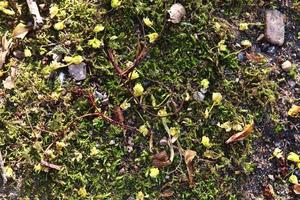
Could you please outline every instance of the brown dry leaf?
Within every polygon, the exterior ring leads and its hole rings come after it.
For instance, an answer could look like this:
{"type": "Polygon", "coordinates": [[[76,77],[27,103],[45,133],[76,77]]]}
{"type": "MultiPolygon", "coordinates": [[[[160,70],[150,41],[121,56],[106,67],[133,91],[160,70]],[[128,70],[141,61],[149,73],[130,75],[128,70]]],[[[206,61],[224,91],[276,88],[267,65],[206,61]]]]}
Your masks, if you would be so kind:
{"type": "Polygon", "coordinates": [[[191,187],[193,187],[194,184],[193,179],[193,169],[192,162],[194,158],[197,154],[197,152],[192,150],[185,150],[184,153],[185,165],[186,163],[188,173],[189,185],[191,187]]]}
{"type": "Polygon", "coordinates": [[[61,166],[47,162],[47,161],[42,160],[41,163],[41,165],[52,169],[59,170],[63,167],[61,166]]]}
{"type": "Polygon", "coordinates": [[[163,168],[171,164],[171,160],[170,162],[168,154],[165,151],[161,151],[163,152],[160,152],[154,155],[152,159],[152,163],[155,167],[159,168],[163,168]]]}
{"type": "Polygon", "coordinates": [[[296,117],[300,112],[300,106],[296,105],[291,105],[293,106],[289,109],[288,114],[288,115],[292,117],[296,117]]]}
{"type": "Polygon", "coordinates": [[[265,197],[269,199],[273,199],[276,195],[275,193],[272,185],[269,184],[265,186],[264,189],[263,193],[265,197]]]}
{"type": "Polygon", "coordinates": [[[300,193],[300,184],[298,183],[299,184],[295,184],[293,187],[293,189],[294,193],[299,195],[300,193]]]}
{"type": "Polygon", "coordinates": [[[122,123],[124,123],[125,120],[122,109],[118,106],[115,106],[113,110],[114,115],[114,119],[119,122],[122,123]]]}
{"type": "Polygon", "coordinates": [[[160,197],[167,198],[172,197],[174,195],[174,191],[170,189],[167,189],[163,191],[160,195],[160,197]]]}
{"type": "Polygon", "coordinates": [[[2,38],[1,41],[0,56],[0,68],[5,64],[6,56],[8,55],[10,47],[11,47],[12,43],[12,39],[8,40],[7,39],[7,31],[2,38]]]}
{"type": "Polygon", "coordinates": [[[25,25],[21,23],[19,23],[14,29],[12,35],[15,38],[23,39],[27,34],[29,32],[29,28],[25,25]]]}
{"type": "Polygon", "coordinates": [[[259,54],[251,53],[246,53],[246,56],[248,60],[256,62],[263,62],[265,59],[265,57],[259,54]]]}
{"type": "Polygon", "coordinates": [[[228,139],[225,143],[228,144],[234,142],[240,141],[245,139],[245,138],[251,134],[254,128],[254,123],[250,124],[248,124],[244,127],[243,131],[240,132],[235,134],[228,139]]]}

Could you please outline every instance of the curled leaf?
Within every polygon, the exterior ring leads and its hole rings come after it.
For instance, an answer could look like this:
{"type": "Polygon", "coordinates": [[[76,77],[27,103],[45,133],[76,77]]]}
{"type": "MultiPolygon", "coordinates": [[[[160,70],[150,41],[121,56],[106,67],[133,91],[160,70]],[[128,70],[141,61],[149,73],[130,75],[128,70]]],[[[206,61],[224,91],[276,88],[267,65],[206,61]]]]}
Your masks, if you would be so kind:
{"type": "Polygon", "coordinates": [[[254,123],[250,124],[249,124],[245,126],[243,131],[240,132],[235,134],[228,139],[225,143],[228,144],[234,142],[240,141],[243,140],[252,133],[254,127],[254,123]]]}
{"type": "Polygon", "coordinates": [[[300,112],[300,106],[296,105],[291,105],[293,106],[289,109],[288,114],[288,115],[292,117],[296,117],[300,112]]]}
{"type": "Polygon", "coordinates": [[[0,68],[5,64],[6,56],[8,55],[10,47],[11,47],[12,43],[12,39],[8,40],[7,39],[7,31],[2,38],[1,40],[0,55],[0,68]]]}
{"type": "Polygon", "coordinates": [[[185,165],[186,163],[188,173],[189,185],[191,187],[193,187],[194,184],[193,179],[193,169],[192,162],[194,158],[197,154],[197,152],[192,150],[185,150],[184,153],[185,165]]]}
{"type": "Polygon", "coordinates": [[[300,184],[298,183],[294,185],[293,188],[294,193],[298,195],[300,194],[300,184]]]}
{"type": "Polygon", "coordinates": [[[29,32],[29,28],[25,25],[21,23],[19,23],[14,29],[12,35],[15,38],[23,39],[27,34],[29,32]]]}
{"type": "Polygon", "coordinates": [[[163,152],[160,152],[154,155],[152,159],[152,163],[155,167],[159,168],[163,168],[171,164],[171,160],[170,162],[168,154],[165,151],[161,151],[163,152]]]}
{"type": "Polygon", "coordinates": [[[174,191],[171,189],[167,189],[163,191],[160,195],[160,197],[164,198],[168,198],[173,196],[174,195],[174,191]]]}

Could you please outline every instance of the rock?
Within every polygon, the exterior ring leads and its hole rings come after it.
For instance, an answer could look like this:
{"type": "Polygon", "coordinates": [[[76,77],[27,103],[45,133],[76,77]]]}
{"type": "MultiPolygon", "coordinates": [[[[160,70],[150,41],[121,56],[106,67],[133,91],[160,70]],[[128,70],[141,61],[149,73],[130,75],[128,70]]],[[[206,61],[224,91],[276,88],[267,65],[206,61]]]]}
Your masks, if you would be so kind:
{"type": "Polygon", "coordinates": [[[238,53],[237,57],[239,61],[244,61],[245,57],[244,53],[243,52],[239,52],[241,53],[238,53]]]}
{"type": "Polygon", "coordinates": [[[270,54],[275,54],[277,50],[275,46],[271,46],[267,49],[267,53],[270,54]]]}
{"type": "Polygon", "coordinates": [[[204,101],[205,96],[202,92],[198,91],[197,91],[193,94],[193,98],[197,101],[199,102],[204,101]]]}
{"type": "Polygon", "coordinates": [[[170,21],[175,24],[180,22],[182,19],[186,14],[185,8],[181,4],[178,3],[174,4],[173,4],[168,12],[170,16],[169,22],[170,21]]]}
{"type": "Polygon", "coordinates": [[[85,79],[86,77],[86,64],[82,62],[82,63],[77,65],[73,64],[69,66],[68,65],[68,70],[71,76],[77,81],[81,81],[85,79]]]}
{"type": "Polygon", "coordinates": [[[284,17],[282,13],[277,10],[268,10],[266,11],[265,20],[265,34],[266,38],[270,43],[275,45],[282,46],[284,42],[285,32],[284,17]]]}
{"type": "Polygon", "coordinates": [[[286,72],[289,72],[292,67],[292,63],[291,62],[287,60],[288,61],[286,61],[281,65],[282,69],[286,72]]]}

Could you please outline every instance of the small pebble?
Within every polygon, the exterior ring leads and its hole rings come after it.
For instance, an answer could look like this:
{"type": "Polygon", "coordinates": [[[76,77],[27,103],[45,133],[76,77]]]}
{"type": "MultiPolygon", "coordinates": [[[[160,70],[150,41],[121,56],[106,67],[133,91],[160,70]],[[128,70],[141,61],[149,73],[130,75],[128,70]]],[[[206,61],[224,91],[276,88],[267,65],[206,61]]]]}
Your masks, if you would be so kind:
{"type": "Polygon", "coordinates": [[[85,79],[86,79],[86,64],[84,63],[82,63],[78,65],[73,64],[68,67],[68,70],[71,76],[77,81],[81,81],[85,79]]]}
{"type": "Polygon", "coordinates": [[[276,53],[277,50],[275,46],[270,46],[267,50],[268,55],[269,54],[273,54],[276,53]]]}
{"type": "Polygon", "coordinates": [[[292,63],[288,60],[284,62],[281,66],[283,70],[283,71],[288,72],[289,72],[292,67],[292,63]]]}
{"type": "Polygon", "coordinates": [[[243,52],[240,52],[237,56],[238,60],[240,61],[244,61],[245,57],[243,52]]]}
{"type": "Polygon", "coordinates": [[[296,82],[292,80],[289,80],[288,83],[291,88],[294,88],[296,86],[296,82]]]}
{"type": "Polygon", "coordinates": [[[202,93],[198,91],[196,91],[193,95],[193,97],[196,101],[200,102],[204,101],[205,95],[202,93]]]}

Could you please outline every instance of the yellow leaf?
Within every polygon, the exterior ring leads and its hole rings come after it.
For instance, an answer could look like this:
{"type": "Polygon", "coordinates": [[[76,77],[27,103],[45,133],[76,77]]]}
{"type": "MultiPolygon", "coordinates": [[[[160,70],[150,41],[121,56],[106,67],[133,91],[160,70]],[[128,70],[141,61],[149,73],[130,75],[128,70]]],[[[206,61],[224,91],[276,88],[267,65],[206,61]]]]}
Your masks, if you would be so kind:
{"type": "Polygon", "coordinates": [[[203,88],[206,89],[209,87],[209,81],[206,79],[201,80],[201,83],[200,83],[203,88]]]}
{"type": "Polygon", "coordinates": [[[14,177],[14,173],[13,169],[9,166],[5,166],[5,172],[7,177],[9,178],[13,178],[14,177]]]}
{"type": "Polygon", "coordinates": [[[129,80],[133,80],[139,78],[139,75],[137,71],[136,70],[132,71],[132,72],[128,74],[128,77],[131,79],[129,80]]]}
{"type": "Polygon", "coordinates": [[[87,192],[85,188],[83,187],[79,189],[78,192],[77,192],[80,197],[86,197],[87,196],[87,192]]]}
{"type": "Polygon", "coordinates": [[[139,127],[139,131],[144,135],[142,136],[147,136],[149,132],[149,131],[146,125],[142,125],[139,127]]]}
{"type": "Polygon", "coordinates": [[[144,91],[144,90],[143,86],[139,83],[138,83],[134,86],[133,91],[133,95],[136,97],[142,96],[144,91]]]}
{"type": "Polygon", "coordinates": [[[296,175],[291,175],[289,178],[289,182],[293,184],[298,184],[298,179],[296,175]]]}
{"type": "Polygon", "coordinates": [[[277,148],[275,148],[275,150],[273,152],[273,156],[275,156],[277,158],[282,158],[283,157],[283,153],[281,149],[277,148]]]}
{"type": "Polygon", "coordinates": [[[207,136],[202,136],[201,144],[202,144],[206,147],[208,148],[211,147],[210,140],[207,136]]]}
{"type": "Polygon", "coordinates": [[[144,22],[146,26],[151,27],[153,26],[153,22],[148,18],[143,18],[143,22],[144,22]]]}
{"type": "Polygon", "coordinates": [[[150,177],[155,178],[160,174],[158,173],[160,173],[158,168],[154,167],[150,168],[150,175],[149,173],[150,177]]]}
{"type": "Polygon", "coordinates": [[[12,35],[15,38],[23,39],[27,34],[29,32],[29,28],[25,25],[21,23],[19,23],[14,29],[12,35]]]}
{"type": "Polygon", "coordinates": [[[58,22],[54,24],[54,29],[59,31],[64,29],[65,27],[64,23],[62,22],[58,22]]]}
{"type": "Polygon", "coordinates": [[[175,127],[171,127],[170,130],[170,135],[174,137],[179,135],[180,133],[180,132],[179,128],[175,127]]]}
{"type": "Polygon", "coordinates": [[[97,25],[96,25],[93,31],[96,33],[103,31],[105,28],[103,25],[99,24],[97,25]]]}
{"type": "Polygon", "coordinates": [[[121,1],[119,0],[111,0],[111,6],[112,8],[116,8],[120,6],[121,5],[121,1]]]}
{"type": "Polygon", "coordinates": [[[288,115],[292,117],[296,117],[300,112],[300,106],[296,105],[291,105],[293,106],[289,109],[288,114],[288,115]]]}
{"type": "Polygon", "coordinates": [[[12,9],[8,9],[4,8],[3,10],[2,8],[2,12],[6,14],[7,15],[11,15],[9,16],[15,15],[15,13],[12,9]]]}
{"type": "Polygon", "coordinates": [[[24,52],[24,56],[27,57],[31,57],[32,55],[31,51],[29,50],[31,49],[25,49],[24,52]]]}
{"type": "Polygon", "coordinates": [[[244,31],[244,30],[248,30],[249,29],[248,25],[250,24],[246,23],[240,23],[239,26],[239,30],[244,31]]]}
{"type": "Polygon", "coordinates": [[[212,100],[216,105],[217,103],[217,105],[221,103],[222,99],[222,97],[221,93],[220,93],[216,92],[218,93],[213,93],[212,96],[212,100]]]}
{"type": "Polygon", "coordinates": [[[143,192],[139,191],[136,195],[136,196],[135,200],[144,200],[144,196],[143,192]]]}
{"type": "Polygon", "coordinates": [[[288,156],[287,155],[287,160],[298,163],[300,162],[300,158],[299,155],[293,152],[290,152],[288,156]]]}
{"type": "Polygon", "coordinates": [[[251,134],[254,128],[254,123],[250,124],[249,124],[245,126],[243,131],[240,132],[235,134],[229,138],[226,142],[226,144],[228,144],[234,142],[240,141],[245,139],[245,138],[251,134]]]}
{"type": "Polygon", "coordinates": [[[241,43],[242,46],[247,47],[251,47],[252,45],[252,43],[248,40],[243,40],[241,43]]]}
{"type": "Polygon", "coordinates": [[[99,152],[99,150],[95,147],[93,147],[90,151],[90,155],[93,156],[97,155],[99,152]]]}
{"type": "Polygon", "coordinates": [[[155,33],[152,33],[148,35],[149,39],[150,44],[151,43],[154,43],[158,38],[159,37],[158,33],[154,32],[155,33]]]}
{"type": "Polygon", "coordinates": [[[58,13],[59,11],[59,7],[57,5],[53,5],[53,7],[52,5],[49,11],[50,15],[50,19],[51,18],[55,17],[58,13]]]}

